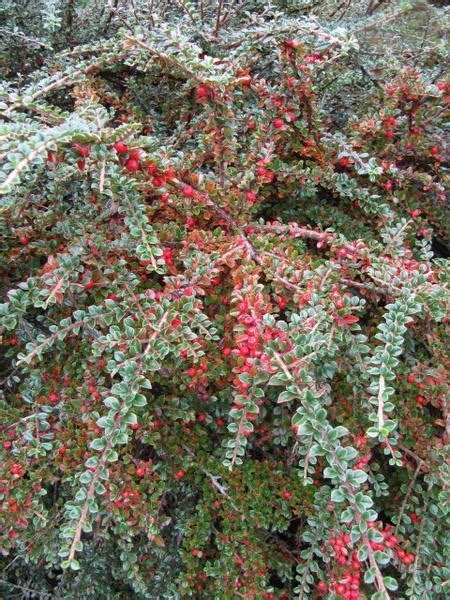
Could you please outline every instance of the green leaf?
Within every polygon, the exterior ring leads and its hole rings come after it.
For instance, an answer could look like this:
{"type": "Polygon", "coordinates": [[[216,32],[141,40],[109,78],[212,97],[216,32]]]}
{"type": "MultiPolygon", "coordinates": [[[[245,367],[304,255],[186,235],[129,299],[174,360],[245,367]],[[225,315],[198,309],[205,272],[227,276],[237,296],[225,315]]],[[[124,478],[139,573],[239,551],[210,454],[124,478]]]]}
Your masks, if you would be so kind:
{"type": "Polygon", "coordinates": [[[92,441],[90,445],[92,449],[99,451],[101,451],[106,447],[107,441],[105,437],[100,437],[102,438],[97,438],[92,441]]]}
{"type": "Polygon", "coordinates": [[[354,509],[348,508],[342,512],[340,520],[343,523],[349,523],[353,520],[355,515],[353,510],[354,509]]]}
{"type": "Polygon", "coordinates": [[[331,501],[335,503],[340,503],[344,501],[345,500],[345,496],[344,492],[341,487],[336,489],[334,489],[331,493],[331,501]]]}
{"type": "Polygon", "coordinates": [[[75,571],[80,570],[80,566],[79,562],[75,559],[72,559],[70,562],[70,569],[75,571]]]}
{"type": "Polygon", "coordinates": [[[131,425],[132,424],[137,424],[138,422],[136,414],[130,412],[124,417],[123,422],[123,423],[131,425]]]}
{"type": "Polygon", "coordinates": [[[104,401],[104,403],[107,407],[117,411],[120,409],[120,403],[118,399],[112,396],[108,396],[104,401]]]}
{"type": "Polygon", "coordinates": [[[90,471],[86,471],[80,475],[80,483],[85,484],[89,484],[92,479],[92,474],[90,471]]]}
{"type": "Polygon", "coordinates": [[[134,408],[146,406],[147,402],[147,400],[144,395],[140,394],[138,394],[133,398],[133,402],[132,403],[134,408]]]}
{"type": "Polygon", "coordinates": [[[370,567],[364,574],[364,582],[368,584],[372,584],[375,580],[376,576],[376,568],[374,567],[370,567]]]}
{"type": "Polygon", "coordinates": [[[397,590],[398,586],[397,581],[392,577],[387,576],[383,578],[383,582],[385,586],[388,590],[393,591],[397,590]]]}
{"type": "Polygon", "coordinates": [[[367,480],[368,476],[366,472],[362,470],[358,469],[351,469],[347,471],[347,481],[352,485],[356,487],[363,484],[367,480]]]}
{"type": "Polygon", "coordinates": [[[118,459],[118,453],[114,450],[110,449],[106,451],[105,456],[106,461],[111,462],[116,462],[118,459]]]}

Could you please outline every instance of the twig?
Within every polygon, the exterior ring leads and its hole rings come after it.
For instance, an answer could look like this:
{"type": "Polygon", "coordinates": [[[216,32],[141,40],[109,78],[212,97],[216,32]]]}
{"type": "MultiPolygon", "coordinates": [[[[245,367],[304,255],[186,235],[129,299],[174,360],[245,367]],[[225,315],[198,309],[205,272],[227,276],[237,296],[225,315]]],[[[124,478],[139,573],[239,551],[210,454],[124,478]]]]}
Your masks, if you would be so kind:
{"type": "Polygon", "coordinates": [[[103,193],[104,189],[104,185],[106,169],[106,160],[105,158],[102,162],[101,171],[100,169],[99,189],[99,193],[103,193]]]}
{"type": "Polygon", "coordinates": [[[379,390],[377,398],[378,402],[377,421],[378,419],[378,429],[381,430],[384,426],[384,403],[383,396],[385,389],[385,379],[383,375],[380,375],[379,382],[379,390]]]}
{"type": "Polygon", "coordinates": [[[0,583],[22,591],[25,592],[29,593],[36,594],[41,597],[47,597],[51,598],[52,594],[45,592],[41,592],[37,590],[9,582],[7,580],[1,579],[0,578],[0,583]]]}
{"type": "Polygon", "coordinates": [[[374,553],[370,545],[370,542],[366,533],[362,539],[367,548],[369,561],[371,568],[373,568],[375,572],[375,576],[377,584],[378,590],[383,597],[387,600],[389,600],[390,596],[384,584],[383,577],[376,560],[374,556],[374,553]]]}
{"type": "Polygon", "coordinates": [[[396,527],[394,532],[396,536],[397,535],[402,519],[406,506],[407,501],[410,495],[415,482],[419,473],[421,469],[421,465],[419,464],[416,469],[414,473],[413,477],[410,482],[404,498],[401,507],[398,518],[396,527]]]}
{"type": "Polygon", "coordinates": [[[278,352],[274,351],[274,357],[286,376],[291,382],[293,378],[291,374],[278,352]]]}
{"type": "Polygon", "coordinates": [[[242,513],[235,504],[227,492],[225,487],[221,484],[219,482],[220,477],[216,476],[212,474],[204,467],[199,462],[196,456],[190,448],[183,444],[182,446],[185,451],[193,458],[197,461],[197,465],[200,470],[210,479],[214,487],[218,490],[220,494],[224,495],[230,503],[234,510],[239,513],[243,519],[242,513]]]}
{"type": "Polygon", "coordinates": [[[218,37],[220,31],[221,23],[221,15],[223,4],[223,0],[219,0],[216,15],[216,23],[214,33],[215,37],[218,37]]]}

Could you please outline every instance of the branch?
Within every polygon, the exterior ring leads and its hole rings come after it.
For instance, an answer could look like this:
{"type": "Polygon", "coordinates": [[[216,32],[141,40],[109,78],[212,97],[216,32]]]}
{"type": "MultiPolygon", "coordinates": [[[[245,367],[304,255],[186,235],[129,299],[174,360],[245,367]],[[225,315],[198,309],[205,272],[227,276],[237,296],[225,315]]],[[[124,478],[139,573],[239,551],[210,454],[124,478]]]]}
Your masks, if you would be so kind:
{"type": "Polygon", "coordinates": [[[384,426],[384,405],[383,396],[385,389],[385,379],[383,375],[380,375],[379,382],[379,390],[377,400],[378,398],[378,412],[377,410],[378,429],[381,430],[384,426]]]}
{"type": "Polygon", "coordinates": [[[379,568],[369,541],[366,533],[362,539],[368,550],[368,555],[370,566],[374,569],[377,585],[379,592],[383,595],[386,600],[390,600],[390,596],[384,584],[383,576],[379,568]]]}

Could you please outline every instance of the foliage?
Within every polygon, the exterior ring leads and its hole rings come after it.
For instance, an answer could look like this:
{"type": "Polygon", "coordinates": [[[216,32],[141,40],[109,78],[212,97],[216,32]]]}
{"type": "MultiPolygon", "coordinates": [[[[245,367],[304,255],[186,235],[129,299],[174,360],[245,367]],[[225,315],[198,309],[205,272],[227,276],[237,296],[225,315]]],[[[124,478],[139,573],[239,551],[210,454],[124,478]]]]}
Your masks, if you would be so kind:
{"type": "Polygon", "coordinates": [[[0,492],[5,597],[135,598],[435,598],[444,597],[450,576],[446,564],[448,406],[446,396],[446,310],[448,303],[445,120],[450,88],[443,78],[445,47],[440,34],[446,12],[424,3],[356,2],[195,3],[89,2],[6,3],[2,96],[0,206],[2,289],[0,332],[3,341],[1,414],[3,463],[0,492]]]}

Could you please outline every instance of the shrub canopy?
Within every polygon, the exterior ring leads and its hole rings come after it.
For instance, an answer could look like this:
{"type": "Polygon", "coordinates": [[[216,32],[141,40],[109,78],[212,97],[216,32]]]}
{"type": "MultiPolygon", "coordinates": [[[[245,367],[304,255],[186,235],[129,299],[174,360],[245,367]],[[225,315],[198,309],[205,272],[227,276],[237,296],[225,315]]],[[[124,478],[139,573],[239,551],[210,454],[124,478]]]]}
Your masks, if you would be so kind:
{"type": "Polygon", "coordinates": [[[448,510],[446,336],[448,293],[445,122],[450,86],[444,79],[446,11],[425,2],[199,2],[55,1],[6,3],[2,64],[0,212],[2,272],[0,308],[3,464],[0,481],[4,597],[275,599],[444,598],[449,579],[445,550],[448,510]]]}

